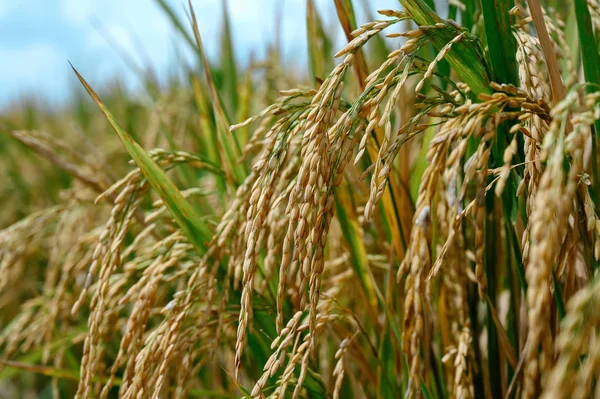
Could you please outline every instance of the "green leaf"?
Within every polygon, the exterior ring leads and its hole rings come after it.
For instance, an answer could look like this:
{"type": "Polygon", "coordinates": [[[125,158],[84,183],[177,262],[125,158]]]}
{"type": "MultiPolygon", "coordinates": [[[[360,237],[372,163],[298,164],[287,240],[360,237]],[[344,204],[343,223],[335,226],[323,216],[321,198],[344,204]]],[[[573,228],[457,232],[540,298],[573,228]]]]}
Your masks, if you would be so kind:
{"type": "Polygon", "coordinates": [[[184,233],[200,254],[206,252],[206,244],[212,237],[211,231],[202,218],[169,179],[164,171],[156,164],[139,144],[133,140],[129,134],[124,130],[102,102],[98,96],[76,69],[71,65],[78,78],[90,96],[94,100],[106,117],[119,137],[125,147],[152,187],[159,195],[184,233]]]}
{"type": "MultiPolygon", "coordinates": [[[[65,380],[78,381],[80,377],[79,370],[73,370],[55,367],[41,365],[23,362],[6,360],[0,359],[0,366],[4,367],[8,370],[14,370],[24,372],[29,372],[51,377],[65,380]]],[[[221,391],[201,389],[191,389],[188,394],[193,397],[203,397],[201,398],[216,397],[227,398],[231,396],[221,391]]],[[[104,383],[109,379],[105,376],[94,376],[94,381],[104,383]]],[[[114,378],[112,382],[113,386],[120,386],[123,381],[119,378],[114,378]]]]}
{"type": "MultiPolygon", "coordinates": [[[[583,65],[585,79],[588,84],[586,88],[589,94],[595,92],[600,88],[600,57],[598,53],[594,30],[588,6],[586,0],[574,0],[578,34],[581,50],[580,52],[583,65]]],[[[597,141],[600,136],[600,121],[595,119],[594,124],[595,135],[593,135],[592,148],[592,152],[593,186],[591,191],[596,207],[596,212],[600,211],[600,177],[598,168],[597,147],[597,141]]],[[[593,262],[594,268],[597,268],[597,262],[593,262]]]]}
{"type": "Polygon", "coordinates": [[[167,2],[166,0],[155,0],[168,17],[176,29],[181,33],[185,40],[190,46],[193,50],[197,51],[193,38],[185,28],[183,24],[180,19],[175,12],[167,2]]]}
{"type": "Polygon", "coordinates": [[[491,62],[491,67],[494,79],[497,82],[510,84],[518,86],[519,81],[517,64],[516,59],[516,46],[511,27],[509,11],[514,5],[514,0],[486,0],[481,3],[484,17],[484,24],[491,62]]]}
{"type": "Polygon", "coordinates": [[[557,308],[560,320],[564,319],[566,312],[565,304],[560,283],[557,278],[555,270],[552,271],[554,287],[553,294],[557,308]]]}
{"type": "MultiPolygon", "coordinates": [[[[355,16],[352,4],[350,0],[334,0],[337,14],[347,40],[349,42],[353,39],[351,32],[357,28],[355,16]]],[[[354,67],[360,87],[364,90],[365,81],[369,73],[364,54],[363,49],[359,48],[355,53],[355,58],[354,67]]]]}
{"type": "MultiPolygon", "coordinates": [[[[490,79],[485,59],[479,47],[479,40],[465,32],[466,37],[456,43],[451,49],[445,58],[463,81],[468,84],[475,95],[486,94],[491,94],[492,91],[489,85],[490,79]]],[[[434,25],[437,23],[443,23],[442,19],[428,6],[424,0],[400,0],[407,13],[419,26],[426,25],[434,25]]],[[[448,29],[431,36],[431,42],[436,50],[439,51],[457,35],[462,32],[457,28],[452,30],[448,29]]]]}
{"type": "Polygon", "coordinates": [[[433,399],[433,397],[423,380],[421,380],[421,390],[425,399],[433,399]]]}
{"type": "Polygon", "coordinates": [[[464,0],[463,3],[465,6],[465,11],[461,12],[461,17],[463,26],[471,33],[475,24],[475,20],[474,18],[477,14],[478,9],[477,8],[477,4],[480,2],[476,0],[464,0]]]}
{"type": "Polygon", "coordinates": [[[238,144],[235,139],[235,136],[229,133],[229,123],[221,100],[217,91],[207,58],[204,49],[198,26],[197,20],[190,0],[189,6],[193,30],[197,45],[203,65],[210,91],[219,142],[220,149],[224,160],[224,168],[229,177],[237,184],[241,184],[247,175],[245,168],[239,161],[241,158],[241,151],[238,144]]]}
{"type": "Polygon", "coordinates": [[[222,3],[223,11],[223,15],[221,39],[221,66],[224,77],[223,82],[224,87],[227,93],[230,107],[230,111],[238,109],[238,102],[239,98],[238,93],[238,77],[236,65],[236,60],[233,48],[228,2],[225,0],[222,3]]]}
{"type": "Polygon", "coordinates": [[[316,372],[309,368],[307,371],[305,382],[305,387],[310,394],[310,398],[321,399],[327,399],[331,397],[327,389],[326,385],[321,376],[316,372]]]}
{"type": "MultiPolygon", "coordinates": [[[[5,364],[1,365],[4,367],[0,369],[0,382],[13,377],[17,373],[24,368],[16,367],[21,364],[29,364],[37,362],[41,360],[45,349],[43,347],[25,354],[17,359],[12,366],[5,364]]],[[[50,343],[50,353],[55,353],[59,348],[68,347],[73,344],[76,339],[84,337],[87,330],[87,327],[74,326],[70,333],[68,333],[64,336],[58,338],[50,343]]]]}
{"type": "Polygon", "coordinates": [[[324,79],[332,69],[332,43],[325,33],[321,19],[315,6],[313,0],[307,0],[306,13],[307,11],[307,38],[309,59],[310,75],[314,85],[317,83],[317,78],[324,79]]]}
{"type": "Polygon", "coordinates": [[[600,57],[598,53],[597,43],[594,34],[594,28],[592,24],[592,20],[586,0],[575,0],[575,15],[577,18],[577,31],[579,35],[579,42],[581,46],[581,59],[583,62],[583,70],[586,82],[591,83],[587,88],[589,92],[594,92],[598,90],[600,82],[600,57]]]}
{"type": "Polygon", "coordinates": [[[378,356],[380,360],[379,364],[377,366],[377,384],[378,388],[377,395],[378,399],[398,398],[398,393],[392,383],[395,379],[396,368],[395,363],[397,361],[395,349],[392,342],[387,322],[383,327],[383,333],[380,340],[378,350],[378,356]]]}
{"type": "Polygon", "coordinates": [[[342,228],[342,232],[350,250],[351,260],[351,265],[361,284],[362,289],[368,301],[372,307],[376,307],[377,303],[377,299],[374,288],[367,271],[368,265],[367,253],[358,223],[358,218],[353,211],[354,207],[350,197],[350,189],[348,184],[343,184],[336,192],[335,198],[336,210],[336,214],[342,228]]]}
{"type": "MultiPolygon", "coordinates": [[[[514,0],[491,0],[482,2],[482,6],[486,36],[490,56],[493,79],[497,82],[519,86],[518,68],[516,58],[516,44],[512,32],[509,11],[514,5],[514,0]]],[[[512,171],[502,195],[502,204],[504,212],[512,223],[516,221],[518,205],[516,198],[516,191],[518,186],[515,174],[512,171]]],[[[510,124],[504,123],[499,126],[497,130],[498,134],[492,150],[492,166],[503,164],[503,155],[510,138],[509,132],[510,124]]],[[[515,162],[521,163],[524,157],[522,149],[515,155],[515,162]]],[[[517,147],[521,149],[522,145],[517,147]]]]}

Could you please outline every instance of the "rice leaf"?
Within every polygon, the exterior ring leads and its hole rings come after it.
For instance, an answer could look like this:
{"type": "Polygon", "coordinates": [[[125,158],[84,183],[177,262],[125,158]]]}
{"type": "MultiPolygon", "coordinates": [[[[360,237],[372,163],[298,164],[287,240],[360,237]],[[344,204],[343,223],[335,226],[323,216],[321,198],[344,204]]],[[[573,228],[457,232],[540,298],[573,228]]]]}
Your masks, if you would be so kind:
{"type": "Polygon", "coordinates": [[[434,399],[433,395],[432,395],[424,381],[422,380],[420,383],[421,392],[422,392],[425,399],[434,399]]]}
{"type": "Polygon", "coordinates": [[[224,88],[227,93],[231,112],[238,109],[239,98],[238,91],[238,75],[234,50],[229,12],[228,1],[224,0],[222,3],[223,14],[222,21],[221,46],[221,65],[223,76],[223,84],[224,88]]]}
{"type": "MultiPolygon", "coordinates": [[[[593,93],[600,89],[600,57],[598,53],[597,43],[590,13],[586,0],[575,0],[574,3],[579,41],[581,48],[580,54],[584,72],[585,79],[588,84],[586,87],[588,93],[593,93]]],[[[592,155],[593,183],[592,192],[597,214],[600,210],[600,171],[598,167],[597,149],[598,141],[598,137],[600,137],[600,121],[596,119],[594,123],[595,134],[592,140],[592,155]]],[[[597,268],[597,262],[593,261],[594,268],[597,268]]]]}
{"type": "Polygon", "coordinates": [[[350,250],[351,260],[350,264],[354,270],[356,275],[361,283],[362,289],[368,301],[372,307],[376,307],[377,303],[377,298],[371,281],[367,272],[368,264],[367,253],[358,223],[358,218],[353,210],[355,209],[350,196],[350,188],[347,184],[343,184],[336,192],[335,198],[336,202],[336,213],[342,229],[343,235],[350,250]]]}
{"type": "Polygon", "coordinates": [[[548,71],[554,102],[557,104],[564,99],[566,95],[566,91],[564,83],[560,74],[560,70],[554,48],[552,40],[549,35],[545,22],[541,6],[539,0],[527,0],[532,18],[540,43],[548,71]]]}
{"type": "Polygon", "coordinates": [[[514,0],[491,0],[482,2],[482,6],[486,36],[491,62],[491,67],[494,78],[496,82],[518,85],[518,72],[516,58],[516,44],[512,32],[509,14],[509,10],[514,6],[514,0]]]}
{"type": "Polygon", "coordinates": [[[185,199],[177,188],[169,179],[161,168],[153,161],[139,144],[134,141],[131,137],[120,125],[91,87],[73,66],[71,65],[78,78],[90,96],[99,107],[106,117],[129,153],[153,188],[159,195],[185,234],[200,254],[205,253],[206,245],[211,238],[212,234],[209,228],[190,203],[185,199]]]}
{"type": "Polygon", "coordinates": [[[175,27],[177,31],[179,31],[186,42],[196,53],[198,48],[195,45],[194,40],[176,13],[166,0],[155,0],[159,6],[165,13],[171,22],[175,27]]]}
{"type": "MultiPolygon", "coordinates": [[[[478,39],[467,34],[466,38],[457,42],[451,49],[446,58],[451,66],[464,82],[468,84],[475,95],[486,94],[490,94],[492,91],[489,85],[490,79],[489,73],[485,59],[480,48],[478,39]]],[[[425,25],[429,26],[438,23],[443,23],[442,19],[428,6],[424,0],[400,0],[409,16],[420,26],[425,25]]],[[[439,51],[457,35],[463,33],[456,28],[453,33],[446,31],[436,35],[432,35],[431,42],[436,50],[439,51]]]]}
{"type": "Polygon", "coordinates": [[[392,385],[394,378],[396,366],[395,365],[396,360],[395,351],[396,349],[393,345],[390,332],[387,324],[380,340],[378,351],[379,359],[382,361],[378,364],[377,375],[378,394],[377,398],[380,399],[394,398],[398,397],[398,393],[392,385]]]}
{"type": "MultiPolygon", "coordinates": [[[[191,77],[192,87],[196,108],[198,112],[200,121],[201,131],[200,142],[201,140],[201,147],[205,149],[208,159],[215,164],[225,164],[225,155],[222,153],[217,131],[210,107],[209,101],[200,83],[196,77],[192,75],[191,77]]],[[[217,188],[220,193],[226,194],[226,180],[224,176],[217,176],[217,188]]]]}
{"type": "Polygon", "coordinates": [[[462,2],[465,6],[464,12],[461,12],[462,25],[471,33],[475,24],[475,18],[479,11],[477,5],[481,3],[476,0],[465,0],[462,2]]]}
{"type": "MultiPolygon", "coordinates": [[[[392,243],[399,257],[403,256],[406,246],[406,238],[410,233],[409,227],[412,222],[412,213],[404,209],[404,212],[401,211],[397,194],[401,188],[396,174],[391,174],[389,181],[390,189],[385,191],[381,201],[384,215],[384,219],[392,239],[392,243]]],[[[349,43],[352,39],[351,33],[356,27],[353,23],[354,19],[352,18],[353,12],[352,3],[341,0],[335,0],[337,15],[349,43]]],[[[354,64],[355,70],[359,85],[363,90],[365,87],[365,80],[368,75],[368,71],[362,48],[360,48],[355,54],[356,59],[354,64]]],[[[368,142],[367,147],[368,154],[371,159],[377,159],[379,148],[384,136],[382,128],[376,127],[373,139],[368,142]]]]}
{"type": "Polygon", "coordinates": [[[203,65],[210,91],[219,142],[219,147],[222,151],[223,155],[224,166],[229,178],[237,185],[241,184],[244,180],[247,174],[243,165],[238,161],[241,157],[241,151],[234,135],[229,134],[229,123],[221,100],[217,91],[211,71],[204,49],[199,31],[198,25],[194,10],[190,0],[189,7],[193,30],[197,45],[203,65]]]}
{"type": "MultiPolygon", "coordinates": [[[[351,32],[356,29],[356,21],[354,16],[354,12],[351,0],[334,0],[337,14],[348,42],[352,40],[351,32]]],[[[368,69],[362,47],[355,52],[355,58],[354,67],[360,87],[364,89],[365,80],[368,75],[368,69]]]]}
{"type": "Polygon", "coordinates": [[[315,86],[317,83],[317,78],[322,80],[328,75],[332,68],[332,45],[331,41],[327,36],[324,30],[321,18],[315,5],[313,0],[307,0],[306,4],[307,26],[307,36],[310,76],[315,86]]]}
{"type": "Polygon", "coordinates": [[[565,304],[560,283],[557,278],[555,269],[552,271],[553,281],[554,287],[553,294],[557,308],[560,320],[564,319],[566,313],[565,304]]]}
{"type": "Polygon", "coordinates": [[[495,326],[498,333],[498,341],[503,352],[510,364],[513,369],[516,367],[518,361],[514,349],[511,344],[507,333],[502,324],[495,308],[491,299],[487,296],[487,301],[490,311],[490,315],[493,321],[495,326]]]}
{"type": "Polygon", "coordinates": [[[596,92],[600,87],[600,57],[598,53],[598,48],[591,17],[587,2],[584,0],[575,0],[574,3],[578,34],[581,47],[581,58],[586,82],[591,83],[587,87],[588,92],[596,92]]]}
{"type": "MultiPolygon", "coordinates": [[[[0,366],[10,369],[14,369],[34,373],[43,375],[54,378],[64,379],[77,381],[79,378],[79,371],[64,369],[53,367],[8,360],[0,359],[0,366]]],[[[115,384],[117,384],[121,381],[116,381],[115,384]]]]}

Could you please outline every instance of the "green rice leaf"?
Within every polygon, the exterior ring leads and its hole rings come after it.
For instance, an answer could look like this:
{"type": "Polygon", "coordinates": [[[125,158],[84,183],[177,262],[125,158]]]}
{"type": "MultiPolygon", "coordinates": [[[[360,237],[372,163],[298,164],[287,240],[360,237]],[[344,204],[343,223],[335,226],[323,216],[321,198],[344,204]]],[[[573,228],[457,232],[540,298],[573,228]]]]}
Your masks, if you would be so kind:
{"type": "Polygon", "coordinates": [[[465,11],[461,13],[462,25],[471,33],[475,24],[475,19],[474,19],[477,14],[479,1],[475,0],[464,0],[463,3],[465,6],[465,11]]]}
{"type": "MultiPolygon", "coordinates": [[[[458,34],[464,33],[465,37],[453,46],[446,58],[450,65],[456,72],[464,82],[468,84],[475,95],[486,94],[490,94],[492,91],[489,85],[490,78],[485,59],[481,50],[479,40],[475,37],[464,31],[455,28],[442,31],[438,34],[431,36],[431,42],[436,50],[439,51],[458,34]]],[[[425,25],[434,25],[437,23],[443,23],[443,20],[428,6],[424,0],[400,0],[409,16],[420,26],[425,25]]]]}
{"type": "MultiPolygon", "coordinates": [[[[581,50],[580,52],[583,65],[585,79],[588,84],[586,88],[589,93],[593,93],[600,89],[600,57],[598,53],[597,45],[590,13],[586,0],[574,0],[577,28],[581,50]]],[[[590,189],[593,198],[597,214],[600,210],[600,171],[598,166],[597,147],[598,137],[600,137],[600,120],[595,119],[594,124],[595,135],[592,135],[592,156],[591,160],[593,173],[592,172],[593,185],[590,189]]],[[[598,266],[598,263],[595,259],[592,263],[595,270],[598,266]]],[[[564,303],[563,305],[563,316],[564,314],[564,303]]]]}
{"type": "Polygon", "coordinates": [[[367,271],[368,266],[367,251],[364,245],[363,237],[361,235],[357,215],[352,211],[355,209],[350,197],[349,186],[345,183],[336,192],[335,198],[336,202],[336,214],[342,228],[342,232],[350,250],[351,260],[351,265],[356,275],[361,283],[362,289],[368,301],[373,308],[377,305],[377,299],[374,288],[367,271]]]}
{"type": "MultiPolygon", "coordinates": [[[[591,93],[597,91],[600,87],[600,58],[598,51],[594,30],[588,5],[585,0],[575,0],[574,2],[579,42],[581,46],[581,58],[586,82],[590,84],[587,87],[587,91],[591,93]]],[[[600,135],[598,120],[595,122],[596,134],[600,135]]]]}
{"type": "Polygon", "coordinates": [[[421,382],[421,390],[425,399],[433,399],[433,396],[427,387],[427,386],[423,380],[421,382]]]}
{"type": "Polygon", "coordinates": [[[491,67],[495,81],[502,83],[517,85],[519,81],[517,64],[516,59],[516,46],[511,27],[509,11],[514,5],[514,1],[510,0],[490,0],[482,2],[482,7],[484,18],[484,24],[491,62],[491,67]]]}
{"type": "Polygon", "coordinates": [[[197,20],[190,0],[189,7],[195,39],[201,58],[209,87],[219,142],[219,147],[222,153],[224,164],[224,168],[230,179],[237,185],[241,184],[244,180],[247,174],[243,165],[239,161],[241,158],[241,151],[234,135],[229,134],[229,123],[221,100],[217,91],[199,31],[197,20]]]}
{"type": "Polygon", "coordinates": [[[164,171],[156,164],[139,144],[133,140],[129,134],[122,128],[91,87],[73,66],[71,65],[78,78],[88,93],[104,114],[119,137],[121,141],[152,187],[159,195],[184,233],[200,254],[205,252],[206,246],[212,235],[211,231],[202,218],[169,179],[164,171]]]}
{"type": "Polygon", "coordinates": [[[193,50],[198,51],[194,43],[194,39],[186,29],[184,25],[171,6],[167,2],[166,0],[155,0],[159,6],[165,13],[173,25],[181,34],[185,40],[190,46],[193,50]]]}
{"type": "Polygon", "coordinates": [[[309,61],[310,73],[310,77],[316,86],[317,79],[324,79],[332,69],[332,43],[325,33],[321,19],[316,8],[313,0],[307,0],[306,13],[307,11],[307,37],[309,61]]]}
{"type": "Polygon", "coordinates": [[[222,2],[223,12],[223,17],[221,39],[221,65],[223,76],[223,85],[227,93],[230,107],[230,111],[238,109],[238,103],[239,99],[238,92],[238,75],[236,65],[236,58],[234,53],[231,28],[229,11],[228,7],[228,3],[226,0],[222,2]]]}

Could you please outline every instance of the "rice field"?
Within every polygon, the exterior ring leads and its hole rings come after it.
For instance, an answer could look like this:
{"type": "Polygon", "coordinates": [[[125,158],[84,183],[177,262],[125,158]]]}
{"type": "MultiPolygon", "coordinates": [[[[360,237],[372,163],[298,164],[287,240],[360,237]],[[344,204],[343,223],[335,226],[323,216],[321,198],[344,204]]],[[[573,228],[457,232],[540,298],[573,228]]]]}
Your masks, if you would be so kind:
{"type": "Polygon", "coordinates": [[[0,114],[0,397],[15,398],[515,398],[600,398],[600,179],[598,149],[600,130],[599,0],[448,0],[399,0],[397,9],[364,16],[372,22],[357,24],[357,0],[332,0],[346,43],[338,48],[313,0],[306,0],[306,14],[296,21],[307,26],[308,63],[288,70],[276,45],[264,58],[236,65],[229,14],[223,14],[219,58],[208,60],[192,3],[186,5],[189,19],[181,19],[165,0],[155,0],[194,54],[194,62],[184,66],[186,79],[160,83],[152,73],[143,73],[144,98],[114,85],[97,90],[74,65],[81,89],[66,109],[51,109],[32,102],[0,114]]]}

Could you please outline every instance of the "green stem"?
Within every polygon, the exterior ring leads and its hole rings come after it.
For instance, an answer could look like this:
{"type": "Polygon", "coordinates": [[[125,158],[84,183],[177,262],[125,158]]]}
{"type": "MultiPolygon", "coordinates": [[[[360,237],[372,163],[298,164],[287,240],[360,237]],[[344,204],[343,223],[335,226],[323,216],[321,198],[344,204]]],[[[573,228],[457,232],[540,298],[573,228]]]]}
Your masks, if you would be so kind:
{"type": "MultiPolygon", "coordinates": [[[[574,3],[579,40],[581,47],[580,51],[586,83],[589,83],[586,88],[589,93],[596,92],[600,86],[600,57],[598,53],[591,16],[589,10],[586,0],[575,0],[574,3]]],[[[600,177],[598,169],[597,148],[597,136],[600,136],[600,121],[596,120],[593,125],[594,134],[592,134],[592,174],[593,186],[590,191],[595,204],[595,210],[598,215],[600,209],[600,177]]],[[[597,262],[593,261],[592,264],[595,271],[598,267],[597,262]]]]}
{"type": "Polygon", "coordinates": [[[554,285],[554,291],[553,293],[559,316],[562,321],[566,314],[565,305],[560,284],[557,278],[555,270],[553,270],[552,273],[554,285]]]}
{"type": "Polygon", "coordinates": [[[497,232],[495,208],[495,196],[492,194],[486,196],[486,211],[488,215],[485,222],[485,266],[488,286],[487,290],[490,301],[486,302],[487,319],[486,320],[488,353],[488,367],[491,392],[494,399],[500,399],[502,394],[500,382],[502,377],[501,373],[500,358],[498,342],[498,336],[495,323],[491,314],[490,303],[496,301],[496,262],[498,254],[496,252],[496,244],[497,238],[495,233],[497,232]]]}

